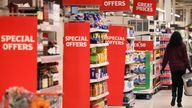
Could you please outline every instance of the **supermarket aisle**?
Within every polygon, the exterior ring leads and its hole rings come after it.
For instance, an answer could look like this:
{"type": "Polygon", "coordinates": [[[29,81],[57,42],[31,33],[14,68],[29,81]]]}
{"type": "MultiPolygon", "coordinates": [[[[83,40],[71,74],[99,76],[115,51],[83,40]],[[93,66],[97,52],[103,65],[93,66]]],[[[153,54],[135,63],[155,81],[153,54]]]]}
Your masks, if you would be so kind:
{"type": "MultiPolygon", "coordinates": [[[[174,108],[170,106],[171,96],[171,91],[169,90],[162,90],[159,92],[155,95],[154,94],[151,100],[136,100],[136,104],[134,108],[174,108]]],[[[183,101],[183,108],[192,108],[192,97],[188,97],[184,96],[183,101]]],[[[176,108],[177,108],[177,106],[173,107],[176,108]]]]}

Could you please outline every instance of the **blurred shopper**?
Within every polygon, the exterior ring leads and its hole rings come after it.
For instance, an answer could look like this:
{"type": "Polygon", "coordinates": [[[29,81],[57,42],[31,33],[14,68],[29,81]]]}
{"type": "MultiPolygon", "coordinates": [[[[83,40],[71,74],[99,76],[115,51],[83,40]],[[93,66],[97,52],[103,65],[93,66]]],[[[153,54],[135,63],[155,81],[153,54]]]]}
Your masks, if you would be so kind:
{"type": "Polygon", "coordinates": [[[178,107],[182,107],[182,103],[183,88],[183,84],[182,75],[186,73],[186,69],[187,69],[191,72],[192,72],[191,67],[190,67],[188,58],[186,46],[183,42],[181,35],[179,32],[175,31],[172,35],[170,39],[169,44],[167,46],[163,60],[161,73],[163,73],[165,68],[168,62],[171,70],[172,86],[172,97],[171,106],[175,106],[175,102],[177,98],[177,103],[178,107]]]}

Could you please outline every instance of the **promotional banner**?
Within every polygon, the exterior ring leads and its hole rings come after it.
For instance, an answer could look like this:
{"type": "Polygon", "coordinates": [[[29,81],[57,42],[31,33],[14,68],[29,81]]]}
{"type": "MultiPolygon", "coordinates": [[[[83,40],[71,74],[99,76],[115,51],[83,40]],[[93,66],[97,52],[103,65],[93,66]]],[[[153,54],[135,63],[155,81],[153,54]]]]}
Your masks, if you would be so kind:
{"type": "Polygon", "coordinates": [[[144,15],[155,16],[156,14],[156,0],[134,0],[133,7],[133,14],[139,14],[144,15]]]}
{"type": "Polygon", "coordinates": [[[125,65],[125,59],[126,45],[126,41],[127,31],[126,27],[122,26],[109,26],[108,40],[106,41],[109,43],[108,50],[108,59],[109,63],[110,63],[108,67],[107,66],[109,78],[108,83],[109,96],[107,97],[108,103],[108,105],[115,106],[122,106],[123,104],[124,85],[124,81],[125,65]]]}
{"type": "Polygon", "coordinates": [[[135,50],[139,50],[146,51],[144,50],[152,51],[154,48],[153,41],[135,41],[135,45],[134,48],[135,50]]]}
{"type": "Polygon", "coordinates": [[[2,98],[2,96],[6,89],[10,87],[18,86],[19,87],[23,87],[33,92],[36,92],[37,88],[37,17],[14,16],[1,16],[0,19],[0,65],[1,69],[0,78],[0,101],[2,98]]]}
{"type": "Polygon", "coordinates": [[[64,5],[101,5],[103,0],[64,0],[64,5]]]}
{"type": "Polygon", "coordinates": [[[63,69],[64,67],[64,73],[63,77],[64,81],[63,85],[64,87],[63,108],[90,108],[90,24],[88,23],[65,23],[64,28],[64,61],[63,69]]]}
{"type": "Polygon", "coordinates": [[[129,11],[130,9],[130,1],[128,0],[103,0],[103,2],[101,6],[100,5],[100,10],[103,11],[129,11]]]}

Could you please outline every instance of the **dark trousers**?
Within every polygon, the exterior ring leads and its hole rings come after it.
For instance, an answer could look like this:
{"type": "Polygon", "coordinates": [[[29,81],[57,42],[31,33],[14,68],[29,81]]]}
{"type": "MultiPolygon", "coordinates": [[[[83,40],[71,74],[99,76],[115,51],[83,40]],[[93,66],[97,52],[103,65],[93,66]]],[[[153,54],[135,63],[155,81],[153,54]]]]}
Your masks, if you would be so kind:
{"type": "Polygon", "coordinates": [[[172,77],[172,97],[176,99],[177,96],[177,102],[180,103],[182,102],[183,90],[183,84],[182,75],[185,74],[186,70],[179,70],[175,71],[171,71],[172,77]]]}

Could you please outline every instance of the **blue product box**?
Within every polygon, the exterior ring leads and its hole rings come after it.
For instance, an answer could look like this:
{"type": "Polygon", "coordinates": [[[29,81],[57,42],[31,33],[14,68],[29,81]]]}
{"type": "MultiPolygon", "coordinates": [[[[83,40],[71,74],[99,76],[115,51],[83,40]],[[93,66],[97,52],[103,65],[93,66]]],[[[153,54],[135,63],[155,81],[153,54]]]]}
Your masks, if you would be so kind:
{"type": "Polygon", "coordinates": [[[96,74],[97,72],[95,68],[91,68],[90,71],[90,79],[97,79],[97,75],[96,74]]]}

